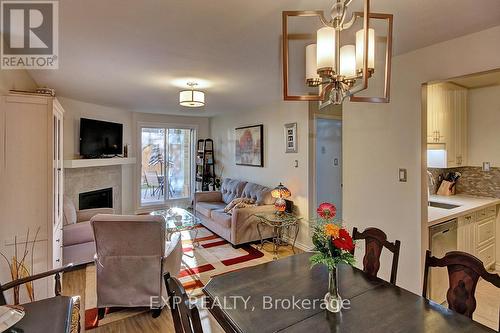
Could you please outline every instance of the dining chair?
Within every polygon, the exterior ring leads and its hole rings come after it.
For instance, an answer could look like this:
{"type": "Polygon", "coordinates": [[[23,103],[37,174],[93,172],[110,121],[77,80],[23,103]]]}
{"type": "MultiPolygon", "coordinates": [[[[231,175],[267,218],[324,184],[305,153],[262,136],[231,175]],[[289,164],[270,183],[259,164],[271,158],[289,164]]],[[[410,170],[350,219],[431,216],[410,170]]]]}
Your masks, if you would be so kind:
{"type": "MultiPolygon", "coordinates": [[[[480,277],[486,281],[491,283],[500,289],[500,275],[487,272],[483,264],[479,259],[472,255],[464,252],[456,251],[448,252],[444,257],[440,258],[433,257],[428,249],[426,253],[423,289],[422,296],[427,299],[429,267],[447,267],[450,285],[447,293],[447,301],[449,309],[464,315],[472,319],[473,314],[476,308],[475,290],[480,277]]],[[[500,331],[500,310],[499,312],[499,333],[500,331]]]]}
{"type": "Polygon", "coordinates": [[[7,305],[7,300],[4,294],[8,290],[28,284],[38,280],[54,276],[54,296],[49,296],[46,298],[29,302],[22,305],[26,313],[25,317],[8,332],[18,332],[35,330],[40,331],[53,332],[68,331],[73,333],[80,332],[80,296],[65,296],[61,295],[62,288],[61,285],[61,274],[69,271],[73,269],[73,263],[68,265],[45,272],[36,274],[15,280],[5,284],[0,284],[0,306],[7,305]],[[50,320],[45,319],[50,316],[50,320]]]}
{"type": "MultiPolygon", "coordinates": [[[[376,277],[380,268],[380,257],[384,247],[393,253],[392,269],[391,270],[390,283],[395,285],[396,283],[398,266],[400,248],[401,242],[398,240],[392,243],[387,240],[387,235],[382,230],[375,228],[368,228],[361,232],[354,226],[353,233],[353,240],[365,240],[365,254],[363,258],[363,271],[371,276],[376,277]]],[[[354,249],[350,252],[354,255],[354,249]]]]}
{"type": "Polygon", "coordinates": [[[189,299],[184,288],[179,280],[167,273],[164,276],[165,283],[167,291],[169,307],[170,307],[175,330],[175,333],[203,333],[203,331],[199,311],[195,304],[192,304],[189,299]]]}

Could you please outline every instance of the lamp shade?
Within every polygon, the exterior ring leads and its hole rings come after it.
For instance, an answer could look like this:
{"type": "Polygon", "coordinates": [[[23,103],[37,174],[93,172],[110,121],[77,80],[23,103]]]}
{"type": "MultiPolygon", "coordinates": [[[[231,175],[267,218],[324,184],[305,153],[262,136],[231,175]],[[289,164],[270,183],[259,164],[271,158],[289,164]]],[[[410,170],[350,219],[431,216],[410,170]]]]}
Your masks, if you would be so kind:
{"type": "Polygon", "coordinates": [[[179,97],[179,103],[181,106],[190,107],[200,107],[205,105],[205,93],[201,91],[193,90],[185,90],[180,92],[179,97]]]}
{"type": "MultiPolygon", "coordinates": [[[[356,32],[356,66],[357,70],[363,70],[364,46],[364,29],[362,29],[356,32]]],[[[369,28],[368,31],[368,68],[374,69],[375,57],[375,33],[374,29],[369,28]]]]}
{"type": "Polygon", "coordinates": [[[335,29],[331,27],[324,27],[317,30],[317,70],[326,68],[331,69],[335,69],[335,29]]]}
{"type": "Polygon", "coordinates": [[[306,46],[306,81],[309,80],[313,80],[320,79],[319,75],[317,73],[317,66],[316,62],[317,54],[316,56],[317,50],[317,45],[315,44],[310,44],[306,46]]]}
{"type": "Polygon", "coordinates": [[[272,190],[271,194],[273,198],[287,198],[291,196],[291,194],[290,190],[280,183],[279,185],[272,190]]]}
{"type": "Polygon", "coordinates": [[[351,77],[355,76],[356,72],[356,64],[355,45],[345,45],[340,48],[340,74],[347,77],[351,77]]]}

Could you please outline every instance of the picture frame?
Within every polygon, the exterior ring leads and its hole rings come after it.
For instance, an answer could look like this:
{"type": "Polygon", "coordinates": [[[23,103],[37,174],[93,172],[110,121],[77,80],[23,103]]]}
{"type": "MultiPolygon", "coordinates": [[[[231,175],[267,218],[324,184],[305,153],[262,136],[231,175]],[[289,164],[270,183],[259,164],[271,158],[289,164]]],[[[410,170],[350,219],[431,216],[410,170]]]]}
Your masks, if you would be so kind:
{"type": "Polygon", "coordinates": [[[235,128],[235,159],[236,165],[259,167],[264,167],[264,141],[263,124],[250,126],[241,127],[235,128]]]}
{"type": "Polygon", "coordinates": [[[297,141],[297,124],[296,122],[294,123],[289,123],[284,125],[285,150],[285,153],[296,153],[298,152],[297,141]]]}

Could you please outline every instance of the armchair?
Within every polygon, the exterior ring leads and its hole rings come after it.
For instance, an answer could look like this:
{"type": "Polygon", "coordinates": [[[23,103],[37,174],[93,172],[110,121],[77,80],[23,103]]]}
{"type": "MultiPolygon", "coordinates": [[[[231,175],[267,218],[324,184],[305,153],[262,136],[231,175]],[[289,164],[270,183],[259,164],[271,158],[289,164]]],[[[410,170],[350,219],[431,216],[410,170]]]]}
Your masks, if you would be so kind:
{"type": "Polygon", "coordinates": [[[61,290],[60,273],[71,270],[74,265],[70,264],[64,267],[16,280],[0,286],[0,305],[6,305],[6,300],[4,292],[15,287],[40,279],[54,275],[55,279],[55,297],[53,297],[21,305],[26,312],[25,316],[8,331],[15,332],[34,332],[75,333],[80,331],[80,296],[75,296],[71,297],[67,296],[61,296],[61,290]],[[46,319],[50,316],[50,320],[46,319]]]}
{"type": "MultiPolygon", "coordinates": [[[[177,276],[180,270],[182,252],[181,233],[175,233],[170,241],[166,241],[165,219],[161,216],[153,216],[97,215],[92,218],[90,223],[93,228],[97,253],[95,258],[97,270],[97,304],[100,320],[103,316],[105,308],[112,307],[144,307],[157,306],[161,308],[163,304],[154,303],[165,296],[162,280],[163,274],[168,272],[173,276],[177,276]]],[[[154,317],[160,312],[153,312],[154,317]]]]}
{"type": "Polygon", "coordinates": [[[114,214],[114,209],[110,208],[101,208],[81,210],[77,210],[70,198],[66,197],[64,199],[63,214],[64,218],[63,235],[63,264],[72,263],[76,265],[89,263],[93,261],[95,250],[95,244],[92,229],[90,225],[90,219],[97,214],[114,214]]]}

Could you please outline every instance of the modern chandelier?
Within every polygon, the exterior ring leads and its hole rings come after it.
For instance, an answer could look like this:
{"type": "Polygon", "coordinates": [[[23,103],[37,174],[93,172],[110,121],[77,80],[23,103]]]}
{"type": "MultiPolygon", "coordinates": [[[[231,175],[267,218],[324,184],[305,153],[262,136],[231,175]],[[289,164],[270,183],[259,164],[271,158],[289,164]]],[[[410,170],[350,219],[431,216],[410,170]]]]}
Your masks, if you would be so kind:
{"type": "Polygon", "coordinates": [[[299,101],[320,101],[320,108],[332,104],[342,104],[346,97],[355,102],[389,103],[390,94],[390,78],[392,51],[392,26],[393,18],[392,14],[370,13],[370,0],[363,0],[363,11],[349,11],[349,7],[354,0],[334,0],[330,13],[331,20],[326,19],[323,11],[283,11],[282,16],[283,42],[282,47],[284,100],[299,101]],[[291,66],[290,56],[294,54],[289,42],[306,42],[305,51],[305,78],[301,86],[305,88],[315,88],[315,93],[290,94],[289,89],[291,85],[289,81],[291,77],[298,78],[289,71],[296,71],[298,67],[296,62],[291,66]],[[290,26],[289,18],[304,17],[315,18],[319,27],[315,34],[298,32],[290,26]],[[368,88],[369,80],[373,78],[376,72],[380,79],[384,74],[383,87],[383,96],[354,96],[360,92],[368,88]],[[385,63],[376,60],[376,48],[385,44],[385,63]],[[372,26],[378,20],[383,20],[377,22],[377,32],[372,26]],[[385,31],[385,35],[378,34],[385,31]]]}
{"type": "Polygon", "coordinates": [[[201,107],[205,105],[205,93],[194,89],[198,84],[195,82],[188,82],[187,84],[190,88],[190,90],[186,90],[180,91],[179,96],[179,104],[182,106],[194,108],[201,107]]]}

